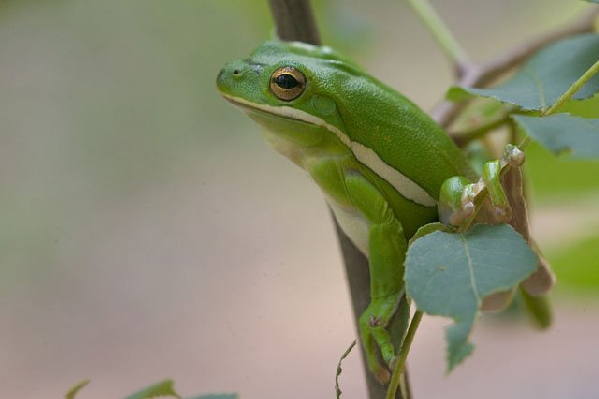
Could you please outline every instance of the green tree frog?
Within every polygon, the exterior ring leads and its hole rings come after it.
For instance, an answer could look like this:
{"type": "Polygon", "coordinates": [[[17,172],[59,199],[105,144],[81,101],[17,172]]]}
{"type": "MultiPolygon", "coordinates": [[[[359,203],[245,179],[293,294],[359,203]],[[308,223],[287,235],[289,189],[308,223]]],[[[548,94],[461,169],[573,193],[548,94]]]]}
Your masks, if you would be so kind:
{"type": "Polygon", "coordinates": [[[499,180],[498,161],[486,164],[481,183],[471,183],[477,178],[461,150],[457,148],[447,134],[417,106],[395,90],[385,85],[328,47],[275,41],[267,41],[256,49],[248,59],[229,62],[217,76],[217,87],[223,97],[246,112],[248,116],[263,126],[265,139],[273,148],[309,173],[321,189],[341,228],[369,261],[371,302],[359,321],[361,340],[365,350],[367,366],[381,380],[386,380],[396,358],[393,342],[387,327],[405,293],[403,288],[404,262],[409,240],[422,225],[439,220],[446,224],[457,226],[470,216],[474,209],[473,197],[479,191],[482,184],[488,189],[492,211],[498,219],[509,219],[509,206],[499,180]],[[379,351],[386,365],[379,361],[379,351]]]}

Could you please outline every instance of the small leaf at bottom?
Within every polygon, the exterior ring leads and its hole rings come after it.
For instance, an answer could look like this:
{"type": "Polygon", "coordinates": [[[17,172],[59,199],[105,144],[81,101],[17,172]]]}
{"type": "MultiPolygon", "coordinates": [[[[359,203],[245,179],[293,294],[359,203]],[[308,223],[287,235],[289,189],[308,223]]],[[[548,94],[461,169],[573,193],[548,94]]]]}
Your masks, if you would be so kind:
{"type": "Polygon", "coordinates": [[[494,293],[506,290],[518,284],[534,272],[538,264],[537,256],[529,247],[524,239],[508,225],[478,225],[464,234],[454,234],[438,231],[417,239],[409,248],[406,261],[406,287],[408,294],[414,301],[417,308],[428,314],[451,317],[456,323],[445,330],[448,344],[447,365],[448,372],[472,352],[473,345],[467,340],[484,297],[494,293]]]}

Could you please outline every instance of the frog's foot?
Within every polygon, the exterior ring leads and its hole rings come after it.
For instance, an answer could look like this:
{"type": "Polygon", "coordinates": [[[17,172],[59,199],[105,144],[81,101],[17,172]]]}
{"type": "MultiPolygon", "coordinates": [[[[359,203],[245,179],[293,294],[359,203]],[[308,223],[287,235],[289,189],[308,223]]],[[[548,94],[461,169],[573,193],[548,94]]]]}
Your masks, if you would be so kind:
{"type": "Polygon", "coordinates": [[[400,297],[400,293],[388,295],[383,297],[373,298],[370,304],[359,320],[360,334],[365,350],[367,365],[381,383],[385,384],[389,382],[391,375],[389,371],[395,364],[396,360],[395,347],[387,327],[397,308],[400,297]],[[381,364],[378,351],[388,367],[381,364]]]}
{"type": "Polygon", "coordinates": [[[504,150],[502,161],[507,163],[513,167],[521,167],[525,162],[525,153],[516,146],[509,143],[504,150]]]}
{"type": "Polygon", "coordinates": [[[454,226],[460,226],[475,214],[479,214],[477,220],[491,224],[506,223],[512,219],[512,211],[506,194],[500,181],[502,169],[508,165],[512,167],[520,167],[525,161],[524,152],[512,145],[507,145],[503,157],[499,160],[491,161],[484,164],[482,176],[476,183],[470,183],[466,177],[454,177],[446,180],[441,187],[439,203],[439,215],[442,223],[454,226]],[[481,203],[479,196],[485,188],[489,196],[481,203]],[[484,209],[482,213],[477,212],[484,209]]]}

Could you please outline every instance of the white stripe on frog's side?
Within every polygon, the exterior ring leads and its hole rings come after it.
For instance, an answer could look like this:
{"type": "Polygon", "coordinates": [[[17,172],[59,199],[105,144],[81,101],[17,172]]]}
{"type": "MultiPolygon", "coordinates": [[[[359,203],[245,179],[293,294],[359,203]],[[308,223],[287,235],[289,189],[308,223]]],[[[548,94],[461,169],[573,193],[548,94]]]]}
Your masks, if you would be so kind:
{"type": "Polygon", "coordinates": [[[314,125],[323,127],[335,134],[344,144],[350,148],[357,160],[367,166],[380,177],[390,183],[400,194],[418,204],[428,207],[435,207],[437,203],[436,199],[429,194],[415,182],[410,179],[391,166],[385,163],[376,152],[360,143],[352,141],[348,136],[336,127],[319,118],[302,111],[289,106],[273,106],[265,104],[256,104],[240,98],[221,93],[227,100],[239,105],[257,109],[268,113],[292,119],[303,121],[314,125]]]}

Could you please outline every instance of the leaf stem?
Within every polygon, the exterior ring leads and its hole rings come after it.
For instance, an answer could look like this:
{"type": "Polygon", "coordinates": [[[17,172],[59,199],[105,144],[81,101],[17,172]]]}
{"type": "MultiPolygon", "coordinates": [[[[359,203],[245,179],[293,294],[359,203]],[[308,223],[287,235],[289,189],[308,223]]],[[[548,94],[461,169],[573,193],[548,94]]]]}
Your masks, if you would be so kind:
{"type": "Polygon", "coordinates": [[[441,48],[452,61],[456,70],[458,76],[460,76],[465,68],[470,62],[468,55],[461,45],[457,41],[447,26],[440,17],[439,15],[431,5],[428,0],[408,0],[408,3],[419,17],[438,43],[441,48]]]}
{"type": "Polygon", "coordinates": [[[553,106],[543,112],[541,116],[547,116],[552,115],[556,113],[573,97],[575,93],[583,87],[591,78],[599,72],[599,60],[598,60],[575,82],[571,85],[569,89],[565,92],[562,95],[553,106]]]}
{"type": "Polygon", "coordinates": [[[480,138],[490,131],[494,130],[504,125],[509,122],[509,115],[505,115],[486,123],[482,124],[471,129],[460,132],[456,132],[452,133],[452,137],[454,138],[454,142],[461,148],[466,146],[470,142],[479,138],[480,138]]]}
{"type": "MultiPolygon", "coordinates": [[[[599,73],[599,59],[578,79],[572,84],[568,90],[562,94],[555,104],[541,113],[540,117],[546,117],[557,113],[567,102],[571,100],[575,93],[579,90],[594,76],[599,73]]],[[[518,147],[523,150],[530,144],[531,140],[530,136],[526,136],[518,147]]]]}
{"type": "Polygon", "coordinates": [[[399,385],[402,374],[403,375],[405,367],[405,363],[410,350],[411,345],[423,315],[423,311],[416,310],[409,327],[407,334],[401,347],[400,354],[394,369],[387,393],[386,398],[384,399],[391,399],[395,398],[397,388],[399,385]]]}

